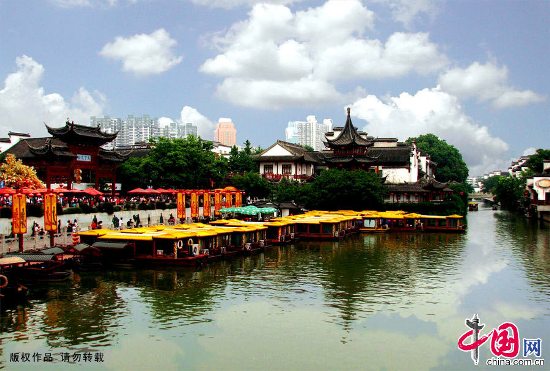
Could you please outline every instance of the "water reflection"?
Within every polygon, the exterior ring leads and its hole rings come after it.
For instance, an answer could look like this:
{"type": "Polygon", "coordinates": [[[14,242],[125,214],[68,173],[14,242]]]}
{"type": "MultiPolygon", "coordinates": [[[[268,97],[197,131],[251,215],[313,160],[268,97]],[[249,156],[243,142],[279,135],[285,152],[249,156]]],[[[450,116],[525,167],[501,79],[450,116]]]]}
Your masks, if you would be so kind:
{"type": "MultiPolygon", "coordinates": [[[[464,319],[478,312],[489,329],[505,321],[515,321],[525,336],[545,337],[540,328],[548,328],[550,309],[550,285],[549,232],[505,213],[482,211],[470,214],[468,234],[363,234],[338,242],[300,242],[294,245],[273,248],[260,255],[215,263],[201,269],[134,270],[75,274],[72,282],[35,291],[30,304],[3,311],[0,315],[0,355],[5,366],[7,354],[15,349],[45,349],[57,352],[69,349],[106,350],[106,369],[156,368],[171,369],[384,369],[464,369],[472,367],[469,355],[456,350],[457,337],[465,331],[464,319]]],[[[484,348],[479,357],[486,359],[491,356],[484,348]]]]}
{"type": "Polygon", "coordinates": [[[364,318],[382,309],[393,311],[413,306],[413,298],[406,295],[419,289],[434,289],[438,284],[436,278],[456,268],[456,263],[460,258],[461,250],[464,246],[464,236],[449,234],[374,234],[357,236],[343,242],[338,250],[323,260],[323,268],[326,272],[321,282],[326,291],[327,302],[339,310],[342,326],[349,330],[353,321],[359,318],[364,318]],[[426,285],[432,279],[430,284],[426,285]]]}
{"type": "Polygon", "coordinates": [[[503,212],[494,214],[498,239],[501,244],[509,244],[511,250],[515,257],[514,261],[521,263],[523,269],[526,273],[526,277],[530,280],[532,287],[545,297],[550,296],[550,228],[538,225],[537,221],[530,221],[521,216],[503,212]]]}

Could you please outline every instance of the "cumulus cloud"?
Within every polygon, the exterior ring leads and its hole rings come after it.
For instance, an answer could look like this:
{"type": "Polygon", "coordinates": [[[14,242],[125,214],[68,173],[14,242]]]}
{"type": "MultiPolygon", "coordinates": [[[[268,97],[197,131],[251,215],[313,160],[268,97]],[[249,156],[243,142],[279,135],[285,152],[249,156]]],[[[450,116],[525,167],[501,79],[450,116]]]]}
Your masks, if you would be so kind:
{"type": "MultiPolygon", "coordinates": [[[[259,2],[256,0],[191,0],[194,4],[216,8],[223,8],[228,9],[237,7],[242,6],[251,6],[259,2]]],[[[264,0],[263,3],[284,4],[290,4],[300,2],[304,0],[264,0]]]]}
{"type": "Polygon", "coordinates": [[[104,57],[117,60],[122,62],[124,71],[143,76],[147,75],[160,74],[167,71],[177,65],[182,61],[183,57],[175,55],[174,49],[177,43],[170,35],[167,31],[161,28],[150,34],[139,34],[126,38],[122,37],[118,37],[112,42],[105,45],[99,53],[104,57]]]}
{"type": "Polygon", "coordinates": [[[368,9],[358,0],[330,0],[320,6],[293,13],[287,6],[271,4],[256,4],[249,13],[248,19],[234,24],[226,33],[212,38],[212,43],[219,49],[220,53],[204,62],[200,69],[204,73],[223,77],[224,81],[218,85],[217,92],[219,96],[239,105],[267,108],[280,108],[284,106],[301,105],[305,102],[319,104],[346,94],[337,90],[337,83],[348,80],[395,78],[411,73],[427,74],[439,70],[447,64],[447,59],[429,39],[429,34],[395,32],[385,41],[364,37],[365,33],[374,27],[374,13],[368,9]],[[240,90],[229,91],[238,86],[240,90]],[[318,88],[327,90],[320,92],[318,88]]]}
{"type": "MultiPolygon", "coordinates": [[[[120,0],[50,0],[51,3],[57,6],[64,8],[89,7],[111,7],[115,6],[121,2],[120,0]]],[[[126,0],[130,3],[134,3],[138,0],[126,0]]]]}
{"type": "Polygon", "coordinates": [[[180,116],[180,121],[183,123],[191,123],[197,126],[197,131],[199,136],[204,139],[208,140],[212,140],[215,126],[213,122],[205,116],[201,114],[198,110],[192,107],[188,106],[184,106],[181,111],[180,116]]]}
{"type": "Polygon", "coordinates": [[[62,125],[68,116],[77,123],[84,124],[89,123],[90,116],[101,116],[106,99],[100,92],[91,93],[81,86],[69,101],[57,93],[46,93],[44,88],[40,84],[45,71],[44,67],[26,55],[16,58],[17,70],[8,75],[0,92],[0,115],[3,119],[3,123],[0,127],[0,131],[6,135],[9,130],[20,132],[28,132],[34,135],[43,135],[47,133],[43,123],[53,126],[62,125]]]}
{"type": "Polygon", "coordinates": [[[352,110],[353,115],[368,122],[365,129],[370,135],[381,137],[396,137],[403,141],[409,137],[429,133],[433,133],[459,149],[472,175],[481,174],[494,169],[508,166],[500,159],[505,158],[504,154],[508,149],[508,145],[502,139],[492,136],[486,126],[482,126],[476,123],[464,113],[459,103],[458,98],[437,88],[419,90],[414,96],[404,92],[398,96],[381,99],[373,95],[369,95],[353,103],[352,110]]]}
{"type": "Polygon", "coordinates": [[[437,2],[433,0],[417,0],[413,1],[407,0],[390,0],[388,1],[383,1],[386,5],[390,7],[394,20],[401,23],[406,27],[410,27],[414,21],[416,19],[421,15],[426,15],[430,18],[434,18],[438,10],[437,2]]]}
{"type": "Polygon", "coordinates": [[[505,66],[499,67],[495,63],[489,62],[485,64],[474,62],[465,69],[457,68],[450,69],[439,77],[439,83],[443,90],[462,98],[475,98],[483,102],[490,102],[494,108],[505,108],[517,106],[522,106],[543,101],[544,97],[530,90],[517,90],[508,84],[508,70],[505,66]]]}

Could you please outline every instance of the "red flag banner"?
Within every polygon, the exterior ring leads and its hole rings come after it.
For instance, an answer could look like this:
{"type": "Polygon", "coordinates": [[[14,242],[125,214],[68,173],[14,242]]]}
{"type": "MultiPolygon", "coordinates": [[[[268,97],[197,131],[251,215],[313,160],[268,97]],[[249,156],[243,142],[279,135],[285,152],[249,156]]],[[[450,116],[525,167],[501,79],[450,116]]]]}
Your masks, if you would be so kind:
{"type": "Polygon", "coordinates": [[[222,197],[222,195],[220,191],[215,191],[214,196],[214,207],[215,213],[214,211],[215,216],[219,216],[221,214],[219,210],[221,209],[222,197]]]}
{"type": "Polygon", "coordinates": [[[242,194],[239,190],[239,192],[236,192],[235,199],[235,206],[237,207],[241,207],[242,205],[242,194]]]}
{"type": "Polygon", "coordinates": [[[192,192],[191,195],[191,217],[194,218],[198,217],[199,206],[198,205],[198,193],[196,192],[192,192]]]}
{"type": "Polygon", "coordinates": [[[27,227],[26,204],[26,196],[23,194],[14,194],[12,197],[12,222],[13,234],[22,234],[27,233],[27,227]]]}
{"type": "Polygon", "coordinates": [[[203,216],[206,217],[210,217],[211,211],[210,194],[211,196],[210,192],[206,191],[204,192],[203,209],[203,216]]]}
{"type": "Polygon", "coordinates": [[[226,200],[225,204],[225,208],[229,208],[232,207],[233,203],[232,196],[232,192],[229,192],[225,193],[226,200]]]}
{"type": "Polygon", "coordinates": [[[56,194],[52,193],[47,193],[44,197],[44,229],[47,231],[53,231],[53,232],[57,231],[57,209],[56,211],[57,203],[57,198],[56,194]]]}
{"type": "Polygon", "coordinates": [[[177,196],[177,217],[180,219],[185,219],[186,217],[186,207],[185,202],[186,204],[186,198],[184,193],[178,191],[177,196]]]}

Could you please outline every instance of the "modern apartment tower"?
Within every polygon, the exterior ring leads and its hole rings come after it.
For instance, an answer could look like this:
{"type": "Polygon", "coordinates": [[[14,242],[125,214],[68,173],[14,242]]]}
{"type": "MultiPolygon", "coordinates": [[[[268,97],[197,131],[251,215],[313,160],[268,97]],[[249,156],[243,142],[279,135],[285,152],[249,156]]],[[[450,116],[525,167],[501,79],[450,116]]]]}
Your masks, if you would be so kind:
{"type": "Polygon", "coordinates": [[[325,148],[323,141],[326,133],[332,130],[332,119],[324,119],[322,123],[318,123],[314,115],[308,115],[305,121],[290,121],[285,131],[286,141],[304,146],[306,145],[311,147],[316,151],[320,151],[325,148]]]}
{"type": "Polygon", "coordinates": [[[111,147],[125,147],[134,145],[138,143],[148,142],[152,138],[164,137],[169,138],[183,138],[188,135],[193,135],[197,136],[197,127],[191,123],[181,123],[173,122],[160,124],[158,118],[152,118],[148,115],[144,115],[140,117],[129,115],[125,121],[119,118],[111,118],[107,116],[100,118],[92,116],[90,120],[92,126],[100,126],[103,131],[107,133],[113,133],[118,132],[116,140],[108,145],[111,147]]]}
{"type": "Polygon", "coordinates": [[[236,129],[230,118],[220,118],[216,127],[214,135],[214,141],[215,141],[227,146],[232,146],[236,145],[236,129]]]}

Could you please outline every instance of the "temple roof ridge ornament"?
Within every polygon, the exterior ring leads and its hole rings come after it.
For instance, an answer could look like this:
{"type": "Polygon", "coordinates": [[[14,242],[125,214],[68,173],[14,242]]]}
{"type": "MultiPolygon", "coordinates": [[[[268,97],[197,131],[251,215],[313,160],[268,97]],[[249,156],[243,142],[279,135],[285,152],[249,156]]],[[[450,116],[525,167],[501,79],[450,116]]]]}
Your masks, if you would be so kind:
{"type": "Polygon", "coordinates": [[[326,138],[326,144],[332,147],[348,146],[352,145],[361,146],[372,146],[373,142],[364,138],[359,134],[357,130],[353,125],[351,118],[351,108],[347,106],[347,117],[346,122],[343,129],[336,138],[332,139],[326,138]]]}
{"type": "Polygon", "coordinates": [[[62,139],[64,142],[69,143],[83,144],[88,143],[98,145],[102,145],[111,142],[116,139],[118,132],[112,133],[102,132],[100,126],[95,127],[91,126],[75,124],[74,121],[70,121],[67,119],[65,126],[57,128],[51,127],[45,124],[48,132],[55,138],[62,139]]]}

